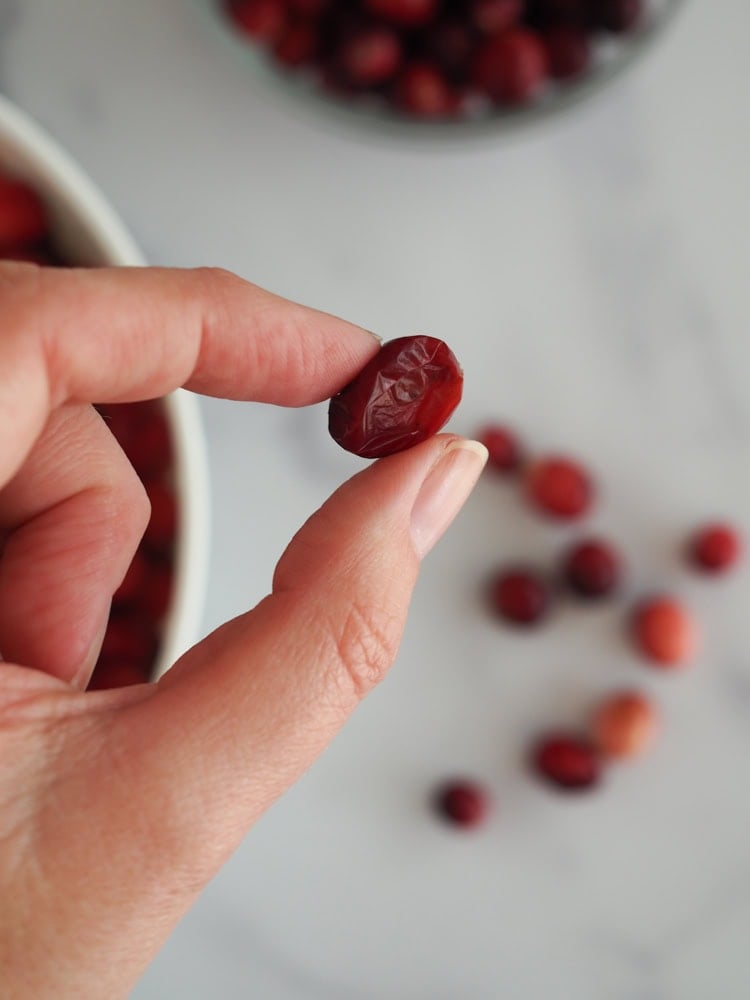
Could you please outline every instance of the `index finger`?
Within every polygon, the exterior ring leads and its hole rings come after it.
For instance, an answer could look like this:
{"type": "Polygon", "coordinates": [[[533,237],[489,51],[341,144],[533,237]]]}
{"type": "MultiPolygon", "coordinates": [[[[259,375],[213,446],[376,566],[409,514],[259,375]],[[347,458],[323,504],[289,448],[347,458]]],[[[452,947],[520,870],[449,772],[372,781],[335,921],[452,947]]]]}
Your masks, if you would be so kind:
{"type": "Polygon", "coordinates": [[[0,264],[0,305],[3,319],[0,334],[0,484],[8,480],[20,465],[52,410],[66,402],[122,402],[157,397],[181,386],[209,395],[297,406],[326,399],[353,377],[379,348],[375,336],[336,317],[284,300],[226,271],[211,269],[124,268],[87,270],[37,268],[30,265],[0,264]]]}

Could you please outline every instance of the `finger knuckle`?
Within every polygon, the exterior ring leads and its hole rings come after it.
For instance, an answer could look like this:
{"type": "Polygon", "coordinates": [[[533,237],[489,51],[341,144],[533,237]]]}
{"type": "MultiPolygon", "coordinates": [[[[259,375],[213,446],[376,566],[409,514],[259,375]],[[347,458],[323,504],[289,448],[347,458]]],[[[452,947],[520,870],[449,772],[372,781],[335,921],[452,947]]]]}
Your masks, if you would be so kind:
{"type": "Polygon", "coordinates": [[[389,609],[354,602],[342,622],[332,630],[332,636],[337,667],[345,682],[353,691],[359,701],[382,681],[396,656],[401,634],[401,619],[389,609]]]}

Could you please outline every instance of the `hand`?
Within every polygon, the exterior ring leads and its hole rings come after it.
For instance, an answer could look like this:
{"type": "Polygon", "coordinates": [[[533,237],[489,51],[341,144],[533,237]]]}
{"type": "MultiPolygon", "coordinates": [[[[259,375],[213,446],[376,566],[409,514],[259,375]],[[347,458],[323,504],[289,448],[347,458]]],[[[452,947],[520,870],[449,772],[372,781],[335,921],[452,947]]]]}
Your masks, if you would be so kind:
{"type": "Polygon", "coordinates": [[[145,269],[74,271],[2,263],[0,274],[0,585],[0,764],[0,996],[12,998],[114,998],[125,995],[203,886],[225,862],[255,819],[312,763],[368,691],[381,680],[395,657],[420,559],[438,539],[466,498],[484,465],[482,447],[447,434],[372,465],[341,487],[298,533],[276,567],[271,594],[252,610],[224,625],[185,655],[159,683],[102,692],[84,692],[103,636],[111,596],[125,573],[149,517],[145,491],[91,403],[131,401],[159,396],[181,385],[204,394],[295,406],[321,401],[339,390],[379,349],[373,336],[341,320],[285,301],[224,272],[145,269]]]}

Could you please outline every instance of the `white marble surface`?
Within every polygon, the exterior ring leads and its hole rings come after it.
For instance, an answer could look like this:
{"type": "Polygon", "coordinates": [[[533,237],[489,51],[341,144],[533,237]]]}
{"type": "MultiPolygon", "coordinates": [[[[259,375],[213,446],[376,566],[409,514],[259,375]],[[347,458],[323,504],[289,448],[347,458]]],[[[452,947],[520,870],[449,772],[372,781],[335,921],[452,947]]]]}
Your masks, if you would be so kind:
{"type": "MultiPolygon", "coordinates": [[[[313,771],[261,822],[182,924],[134,993],[136,999],[325,1000],[744,1000],[750,993],[750,574],[711,586],[680,573],[674,546],[685,528],[706,515],[724,513],[750,529],[750,289],[749,7],[745,0],[695,0],[656,53],[624,82],[571,116],[511,140],[440,150],[384,144],[355,131],[337,132],[270,97],[210,34],[189,0],[0,0],[0,87],[60,139],[107,192],[154,263],[224,265],[291,296],[353,318],[388,337],[418,330],[447,337],[465,364],[468,393],[454,427],[466,432],[487,415],[510,416],[537,447],[572,447],[595,465],[606,488],[596,523],[623,539],[634,562],[632,593],[654,584],[679,586],[702,612],[707,639],[699,664],[685,677],[658,676],[637,664],[620,637],[618,612],[565,609],[538,639],[510,635],[484,618],[477,599],[478,579],[495,560],[528,552],[547,559],[567,535],[532,521],[505,487],[485,481],[452,532],[426,563],[398,667],[313,771]],[[621,683],[641,683],[660,698],[665,734],[648,763],[612,773],[605,792],[584,801],[561,800],[528,781],[518,765],[525,741],[536,726],[578,719],[596,692],[621,683]],[[486,778],[499,796],[499,816],[474,838],[455,837],[432,822],[422,803],[433,779],[462,769],[486,778]]],[[[213,561],[205,629],[252,604],[266,591],[275,560],[293,529],[358,464],[328,442],[323,409],[295,413],[212,401],[205,405],[214,487],[213,561]]]]}

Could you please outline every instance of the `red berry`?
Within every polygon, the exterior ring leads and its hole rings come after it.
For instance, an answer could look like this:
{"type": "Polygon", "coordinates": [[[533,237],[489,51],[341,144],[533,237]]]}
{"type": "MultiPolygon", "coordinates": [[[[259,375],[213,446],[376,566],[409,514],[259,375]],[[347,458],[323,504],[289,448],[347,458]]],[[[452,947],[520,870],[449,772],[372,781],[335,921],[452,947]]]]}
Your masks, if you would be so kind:
{"type": "Polygon", "coordinates": [[[452,19],[438,21],[426,31],[424,38],[424,51],[428,61],[434,63],[453,83],[464,83],[468,74],[470,61],[475,45],[474,33],[462,20],[452,19]]]}
{"type": "Polygon", "coordinates": [[[152,627],[140,617],[132,615],[114,615],[108,623],[99,658],[100,662],[125,661],[139,665],[149,670],[155,652],[156,642],[152,627]]]}
{"type": "Polygon", "coordinates": [[[117,605],[130,604],[141,593],[149,575],[149,565],[143,549],[139,548],[133,558],[120,585],[113,596],[113,602],[117,605]]]}
{"type": "Polygon", "coordinates": [[[624,33],[633,29],[641,18],[643,11],[643,0],[591,0],[591,17],[593,25],[613,33],[624,33]]]}
{"type": "Polygon", "coordinates": [[[523,456],[519,442],[514,432],[505,426],[492,424],[481,428],[476,437],[487,449],[489,454],[488,466],[500,472],[507,473],[515,472],[520,468],[523,456]]]}
{"type": "Polygon", "coordinates": [[[536,97],[543,86],[547,70],[545,49],[537,34],[519,27],[505,31],[498,35],[488,39],[481,45],[476,54],[473,69],[474,84],[494,101],[501,104],[517,105],[529,102],[536,97]]]}
{"type": "Polygon", "coordinates": [[[31,187],[22,181],[0,176],[0,249],[18,252],[42,240],[46,236],[47,224],[45,208],[39,197],[31,187]]]}
{"type": "Polygon", "coordinates": [[[257,42],[271,44],[277,40],[283,29],[286,16],[286,9],[284,0],[229,0],[227,7],[228,14],[240,32],[257,42]]]}
{"type": "Polygon", "coordinates": [[[362,29],[348,37],[342,44],[338,60],[341,71],[349,83],[359,87],[376,86],[384,83],[393,78],[397,71],[401,62],[402,54],[401,42],[397,33],[389,28],[381,27],[371,27],[362,29]]]}
{"type": "Polygon", "coordinates": [[[586,470],[575,460],[563,456],[553,455],[538,461],[529,469],[527,481],[527,494],[532,503],[542,512],[560,519],[572,519],[580,517],[588,512],[593,500],[594,492],[593,484],[586,470]]]}
{"type": "Polygon", "coordinates": [[[516,625],[529,626],[538,623],[548,612],[551,601],[551,594],[545,579],[534,569],[523,567],[516,567],[498,572],[491,580],[489,594],[491,606],[500,617],[516,625]]]}
{"type": "Polygon", "coordinates": [[[114,661],[98,663],[88,685],[88,690],[104,690],[115,689],[149,682],[149,673],[137,664],[125,661],[114,661]]]}
{"type": "Polygon", "coordinates": [[[276,60],[284,66],[291,69],[306,65],[313,61],[318,47],[318,33],[316,27],[310,21],[298,20],[290,23],[284,30],[282,34],[273,47],[273,54],[276,60]]]}
{"type": "Polygon", "coordinates": [[[656,711],[651,701],[637,692],[623,692],[608,697],[596,710],[592,723],[592,734],[594,742],[603,755],[614,758],[626,758],[638,756],[650,747],[655,735],[657,723],[656,711]]]}
{"type": "Polygon", "coordinates": [[[403,71],[396,82],[392,97],[393,104],[403,111],[416,117],[429,118],[443,118],[455,116],[460,108],[460,100],[441,71],[435,66],[426,62],[412,62],[403,71]]]}
{"type": "Polygon", "coordinates": [[[742,541],[737,531],[730,525],[723,523],[712,523],[702,527],[694,534],[689,547],[689,558],[693,565],[702,572],[717,574],[725,572],[734,566],[741,555],[742,541]]]}
{"type": "Polygon", "coordinates": [[[158,482],[147,484],[147,491],[151,506],[151,516],[143,540],[153,549],[159,552],[167,551],[174,542],[177,526],[177,507],[173,492],[165,484],[158,482]]]}
{"type": "Polygon", "coordinates": [[[470,9],[470,18],[475,27],[484,34],[493,35],[513,26],[520,20],[523,5],[522,0],[473,0],[470,9]]]}
{"type": "Polygon", "coordinates": [[[295,13],[305,18],[317,18],[325,12],[330,5],[330,0],[287,0],[288,7],[295,13]]]}
{"type": "Polygon", "coordinates": [[[484,788],[472,781],[464,780],[459,780],[446,783],[436,790],[433,801],[435,809],[441,817],[454,825],[466,828],[476,827],[484,821],[487,815],[489,805],[488,796],[484,788]]]}
{"type": "Polygon", "coordinates": [[[432,20],[438,10],[439,0],[364,0],[364,6],[370,12],[400,26],[410,28],[422,26],[432,20]]]}
{"type": "Polygon", "coordinates": [[[588,34],[583,30],[574,26],[563,26],[552,28],[544,37],[550,74],[553,78],[562,80],[571,79],[581,75],[589,68],[591,57],[591,46],[588,34]]]}
{"type": "Polygon", "coordinates": [[[617,589],[621,575],[621,559],[614,547],[603,539],[593,538],[575,544],[565,557],[563,565],[563,577],[572,590],[580,596],[588,598],[598,598],[607,596],[617,589]]]}
{"type": "Polygon", "coordinates": [[[154,406],[150,407],[146,404],[141,404],[141,410],[135,414],[131,437],[124,449],[140,478],[146,481],[156,478],[161,478],[170,467],[172,456],[172,445],[170,429],[163,408],[154,406]]]}
{"type": "Polygon", "coordinates": [[[698,642],[697,627],[691,614],[683,605],[673,598],[666,596],[660,596],[644,601],[635,611],[632,626],[634,641],[638,649],[646,658],[663,667],[674,667],[684,664],[693,658],[697,650],[698,642]]]}
{"type": "Polygon", "coordinates": [[[537,743],[532,752],[532,767],[547,783],[567,791],[580,791],[592,788],[598,783],[600,776],[600,764],[594,747],[588,740],[575,734],[561,733],[554,733],[546,736],[537,743]]]}
{"type": "Polygon", "coordinates": [[[445,424],[461,399],[463,384],[463,373],[453,353],[443,341],[427,336],[401,337],[386,343],[352,382],[329,402],[329,433],[342,448],[365,458],[379,458],[406,449],[436,434],[445,424]]]}

